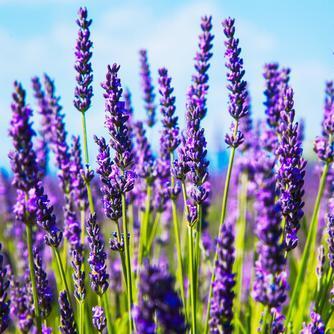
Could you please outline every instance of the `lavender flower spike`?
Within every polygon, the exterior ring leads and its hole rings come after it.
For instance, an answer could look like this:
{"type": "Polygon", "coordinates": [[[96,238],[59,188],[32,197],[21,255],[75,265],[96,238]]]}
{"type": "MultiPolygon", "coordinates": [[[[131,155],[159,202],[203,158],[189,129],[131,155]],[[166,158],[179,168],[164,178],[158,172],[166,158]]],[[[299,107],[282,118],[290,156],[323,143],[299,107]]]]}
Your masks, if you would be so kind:
{"type": "Polygon", "coordinates": [[[8,298],[7,291],[9,286],[9,282],[7,274],[7,270],[4,263],[4,259],[2,253],[1,255],[2,245],[0,242],[0,333],[4,333],[7,328],[9,324],[9,320],[10,302],[8,298]]]}
{"type": "Polygon", "coordinates": [[[227,79],[229,83],[227,87],[230,92],[229,95],[229,99],[228,110],[235,122],[232,126],[233,133],[229,135],[226,135],[225,141],[228,146],[236,148],[244,141],[243,134],[238,129],[238,121],[247,115],[248,111],[248,101],[247,82],[243,79],[245,72],[243,68],[243,60],[240,56],[241,50],[239,46],[239,39],[235,38],[235,19],[228,18],[222,22],[224,33],[227,39],[224,43],[226,47],[225,55],[226,61],[225,65],[227,69],[227,79]]]}
{"type": "Polygon", "coordinates": [[[258,260],[256,261],[255,278],[253,294],[254,299],[263,304],[272,307],[279,308],[286,299],[286,292],[287,288],[285,268],[286,262],[284,254],[284,245],[282,242],[282,236],[280,206],[275,200],[276,190],[276,181],[274,171],[275,160],[269,157],[265,151],[261,151],[256,154],[253,159],[257,161],[255,165],[256,195],[256,200],[255,209],[258,214],[256,219],[257,233],[259,240],[257,247],[258,255],[258,260]]]}
{"type": "Polygon", "coordinates": [[[208,81],[209,78],[207,73],[210,66],[209,60],[212,56],[212,42],[214,38],[212,31],[212,16],[203,16],[201,19],[201,26],[202,32],[199,37],[199,45],[198,43],[199,50],[196,54],[195,58],[195,67],[194,65],[196,71],[192,78],[192,84],[189,88],[187,94],[187,104],[191,104],[198,108],[199,119],[203,119],[207,113],[206,102],[206,96],[209,88],[208,81]]]}
{"type": "Polygon", "coordinates": [[[286,86],[282,95],[281,106],[281,111],[282,122],[280,126],[281,139],[277,151],[279,158],[280,165],[277,176],[280,193],[280,201],[282,214],[285,219],[285,224],[284,231],[286,247],[288,251],[296,247],[298,240],[297,233],[300,226],[300,221],[304,215],[303,208],[304,182],[306,163],[302,156],[303,151],[299,137],[298,123],[295,120],[295,111],[293,107],[293,90],[286,86]]]}
{"type": "Polygon", "coordinates": [[[143,49],[139,51],[140,59],[140,68],[141,84],[143,92],[143,97],[145,104],[144,106],[147,113],[147,125],[152,128],[156,122],[156,107],[154,103],[155,96],[154,92],[154,88],[152,82],[151,74],[147,54],[147,50],[143,49]]]}
{"type": "Polygon", "coordinates": [[[228,334],[233,333],[233,327],[232,323],[233,315],[233,300],[235,295],[233,291],[235,283],[235,275],[232,270],[235,258],[234,237],[233,226],[232,221],[227,220],[222,227],[217,241],[218,253],[217,261],[215,264],[215,279],[213,283],[213,296],[211,300],[210,317],[209,326],[210,324],[210,333],[215,334],[223,333],[228,334]]]}
{"type": "Polygon", "coordinates": [[[60,318],[61,324],[59,328],[62,334],[76,334],[77,332],[73,311],[68,299],[68,297],[65,291],[61,291],[63,292],[60,292],[59,302],[60,308],[60,318]]]}
{"type": "Polygon", "coordinates": [[[94,327],[96,328],[99,333],[102,333],[106,326],[106,319],[103,308],[99,306],[96,306],[92,308],[92,312],[93,314],[92,319],[94,327]]]}
{"type": "Polygon", "coordinates": [[[128,169],[134,164],[134,157],[131,140],[127,124],[129,117],[127,110],[125,108],[125,103],[121,100],[123,89],[122,91],[121,82],[118,76],[119,67],[116,63],[112,66],[108,66],[108,70],[105,83],[100,84],[105,91],[104,95],[105,101],[106,114],[105,125],[111,137],[110,141],[110,145],[115,151],[115,156],[114,160],[116,165],[123,171],[128,169]]]}
{"type": "Polygon", "coordinates": [[[91,286],[94,291],[100,296],[104,294],[107,289],[109,284],[108,282],[109,276],[106,269],[106,260],[107,256],[104,250],[104,241],[101,234],[99,225],[97,223],[95,214],[89,216],[87,224],[87,230],[88,240],[90,252],[88,260],[91,270],[90,274],[91,286]]]}
{"type": "Polygon", "coordinates": [[[87,19],[87,8],[81,7],[78,12],[77,26],[79,26],[78,37],[75,49],[75,69],[77,72],[76,80],[78,85],[75,88],[75,94],[74,105],[79,112],[85,113],[90,107],[93,94],[93,89],[92,84],[93,78],[91,61],[92,53],[91,49],[93,44],[90,39],[90,32],[89,28],[93,20],[87,19]]]}
{"type": "Polygon", "coordinates": [[[163,333],[186,333],[187,327],[184,316],[181,312],[182,307],[182,303],[179,297],[174,290],[174,278],[170,275],[165,267],[158,267],[149,265],[148,261],[145,261],[141,274],[139,290],[139,298],[138,303],[133,310],[133,314],[135,321],[138,334],[152,334],[156,333],[155,314],[163,333]]]}
{"type": "Polygon", "coordinates": [[[20,83],[14,82],[13,102],[11,106],[12,110],[12,118],[10,122],[10,127],[9,134],[12,138],[13,142],[14,150],[9,153],[9,156],[12,170],[14,174],[13,185],[18,189],[24,192],[27,192],[36,186],[38,171],[36,160],[36,155],[33,149],[32,139],[35,134],[34,129],[33,131],[31,121],[32,111],[26,104],[25,100],[26,94],[20,83]]]}
{"type": "Polygon", "coordinates": [[[162,68],[158,70],[159,74],[159,92],[161,96],[160,103],[161,107],[162,121],[163,128],[160,141],[161,152],[169,161],[169,155],[174,152],[180,143],[179,135],[178,118],[175,114],[176,107],[175,106],[175,96],[172,95],[174,90],[171,84],[171,77],[168,76],[168,72],[166,68],[162,68]]]}
{"type": "Polygon", "coordinates": [[[314,144],[314,150],[320,160],[329,163],[334,160],[334,126],[334,90],[333,85],[334,87],[333,81],[326,84],[325,100],[324,113],[324,118],[322,124],[322,136],[316,138],[314,144]]]}
{"type": "Polygon", "coordinates": [[[324,324],[319,314],[313,311],[311,313],[311,321],[308,325],[304,324],[302,331],[301,330],[300,334],[324,334],[326,329],[324,324]]]}

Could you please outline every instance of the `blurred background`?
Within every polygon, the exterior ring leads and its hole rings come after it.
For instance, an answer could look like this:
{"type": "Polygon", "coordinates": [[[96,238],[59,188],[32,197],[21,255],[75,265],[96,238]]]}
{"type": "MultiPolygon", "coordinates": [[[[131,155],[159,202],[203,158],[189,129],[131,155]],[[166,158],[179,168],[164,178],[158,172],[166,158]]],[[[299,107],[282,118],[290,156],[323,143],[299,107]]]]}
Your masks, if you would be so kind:
{"type": "MultiPolygon", "coordinates": [[[[1,143],[0,157],[2,166],[8,167],[8,154],[11,143],[7,134],[11,113],[10,109],[12,85],[13,80],[20,80],[28,90],[28,102],[35,107],[31,91],[30,77],[47,72],[54,80],[64,108],[69,135],[81,133],[80,116],[73,106],[73,93],[75,84],[74,59],[74,49],[77,28],[75,22],[77,10],[82,4],[88,7],[90,17],[93,18],[92,37],[94,44],[93,62],[95,87],[92,107],[87,114],[89,136],[105,134],[104,125],[104,108],[100,82],[104,80],[107,65],[116,62],[120,64],[123,84],[132,91],[136,118],[140,119],[145,117],[141,98],[138,53],[139,48],[147,48],[154,82],[157,83],[157,68],[167,66],[173,79],[181,129],[184,124],[185,95],[193,70],[193,59],[197,46],[200,18],[203,14],[212,15],[215,34],[208,100],[208,114],[204,123],[208,143],[211,168],[217,170],[224,166],[226,151],[224,136],[230,125],[231,120],[227,112],[227,95],[224,62],[223,32],[221,26],[222,19],[228,16],[236,17],[237,34],[239,38],[252,100],[252,111],[256,118],[264,117],[262,65],[266,62],[276,61],[292,69],[291,82],[295,92],[295,106],[298,119],[304,118],[306,127],[305,151],[307,158],[312,159],[312,141],[319,132],[323,108],[324,86],[326,80],[334,79],[334,0],[274,1],[263,0],[245,1],[240,0],[230,1],[197,1],[175,0],[157,1],[133,0],[113,1],[95,0],[87,1],[65,0],[0,0],[0,101],[1,123],[0,129],[1,143]]],[[[97,150],[91,138],[90,149],[94,154],[97,150]]],[[[158,129],[154,135],[154,145],[158,146],[158,129]]]]}

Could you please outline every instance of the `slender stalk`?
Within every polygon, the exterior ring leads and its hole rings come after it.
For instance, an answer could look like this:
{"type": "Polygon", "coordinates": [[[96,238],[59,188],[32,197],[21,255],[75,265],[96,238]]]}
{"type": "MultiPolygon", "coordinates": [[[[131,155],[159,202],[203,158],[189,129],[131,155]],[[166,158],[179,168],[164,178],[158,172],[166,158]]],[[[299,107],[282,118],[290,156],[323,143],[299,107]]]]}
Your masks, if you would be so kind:
{"type": "MultiPolygon", "coordinates": [[[[85,112],[81,112],[82,116],[83,145],[84,159],[87,166],[89,165],[89,154],[88,147],[87,132],[86,119],[85,112]]],[[[90,182],[86,182],[87,194],[89,205],[90,213],[94,213],[95,211],[92,193],[90,182]]]]}
{"type": "Polygon", "coordinates": [[[84,321],[85,309],[85,305],[84,300],[80,300],[79,303],[79,333],[84,334],[85,331],[84,326],[84,321]]]}
{"type": "Polygon", "coordinates": [[[177,279],[179,283],[180,290],[182,302],[184,307],[186,306],[185,300],[184,283],[183,268],[182,253],[180,240],[179,229],[179,225],[178,221],[176,205],[175,200],[172,200],[172,208],[173,222],[175,239],[177,252],[178,265],[177,270],[177,279]]]}
{"type": "Polygon", "coordinates": [[[29,265],[30,273],[30,277],[32,285],[33,300],[34,306],[34,311],[35,315],[37,332],[41,333],[42,328],[41,324],[41,320],[38,302],[38,293],[37,289],[36,276],[34,266],[33,250],[32,233],[32,226],[30,222],[26,222],[26,227],[27,241],[28,251],[29,265]]]}
{"type": "Polygon", "coordinates": [[[151,232],[148,239],[147,248],[147,252],[150,253],[153,243],[155,236],[156,236],[159,223],[161,215],[161,212],[158,212],[155,217],[152,228],[151,232]]]}
{"type": "Polygon", "coordinates": [[[122,194],[122,215],[124,234],[124,240],[125,252],[126,262],[127,286],[127,298],[128,304],[129,330],[129,334],[133,333],[133,324],[131,312],[132,308],[133,301],[132,288],[132,274],[131,267],[130,254],[129,247],[127,219],[125,194],[122,194]]]}
{"type": "Polygon", "coordinates": [[[311,252],[314,248],[316,240],[316,234],[318,223],[318,218],[321,200],[324,192],[327,177],[329,168],[329,163],[327,162],[324,166],[321,178],[319,183],[319,187],[311,220],[309,231],[303,253],[300,266],[296,280],[294,285],[287,315],[287,319],[286,323],[289,324],[293,312],[296,304],[298,304],[298,297],[300,293],[303,286],[303,280],[304,280],[309,261],[311,261],[311,252]]]}
{"type": "Polygon", "coordinates": [[[82,118],[82,122],[83,140],[83,148],[85,163],[88,164],[89,164],[89,155],[88,148],[87,133],[86,120],[86,116],[85,112],[81,112],[82,118]]]}
{"type": "Polygon", "coordinates": [[[147,251],[148,231],[148,227],[150,215],[151,202],[150,204],[152,188],[150,185],[147,185],[147,190],[145,208],[144,217],[142,223],[140,227],[140,232],[139,249],[138,264],[138,268],[139,268],[147,251]]]}
{"type": "Polygon", "coordinates": [[[267,329],[267,325],[268,317],[269,313],[268,306],[265,306],[263,315],[261,320],[262,324],[261,330],[261,334],[266,334],[268,333],[267,329]]]}
{"type": "MultiPolygon", "coordinates": [[[[240,319],[241,307],[242,303],[241,299],[242,291],[243,269],[245,241],[246,223],[247,201],[247,188],[248,178],[246,173],[242,173],[241,178],[241,183],[239,195],[239,218],[237,223],[236,246],[236,254],[235,269],[234,271],[237,275],[236,280],[236,286],[235,290],[236,294],[235,299],[235,307],[234,318],[235,320],[240,319]]],[[[240,327],[238,323],[235,329],[236,334],[238,334],[240,327]]]]}
{"type": "Polygon", "coordinates": [[[196,291],[194,265],[194,249],[193,231],[193,227],[189,225],[188,228],[188,235],[189,257],[189,262],[188,266],[189,270],[189,284],[190,304],[191,330],[191,334],[196,334],[196,305],[196,291]]]}
{"type": "Polygon", "coordinates": [[[108,333],[112,334],[113,332],[112,320],[111,317],[109,304],[108,299],[107,292],[103,294],[102,299],[103,304],[105,312],[107,323],[107,327],[108,333]]]}
{"type": "Polygon", "coordinates": [[[59,273],[61,277],[62,282],[68,296],[69,302],[73,310],[74,310],[71,298],[69,297],[71,296],[67,281],[63,265],[62,261],[58,248],[53,247],[53,252],[56,259],[57,264],[59,273]]]}
{"type": "MultiPolygon", "coordinates": [[[[232,146],[231,150],[225,183],[224,191],[223,195],[220,222],[218,233],[219,233],[224,222],[226,214],[227,203],[230,183],[231,175],[233,167],[234,159],[236,148],[232,146]]],[[[212,293],[212,285],[215,279],[215,271],[213,270],[212,272],[210,286],[209,295],[208,297],[207,308],[204,334],[208,334],[209,325],[208,327],[209,321],[210,312],[212,293]]],[[[218,257],[218,250],[216,245],[215,258],[214,256],[213,269],[216,262],[218,257]]],[[[237,132],[238,127],[238,123],[236,122],[235,130],[233,131],[237,132]]]]}
{"type": "Polygon", "coordinates": [[[81,229],[81,243],[84,247],[85,239],[85,211],[84,209],[80,209],[80,213],[81,229]]]}
{"type": "MultiPolygon", "coordinates": [[[[184,308],[186,307],[185,298],[184,285],[183,268],[182,253],[180,239],[180,233],[179,222],[177,212],[176,201],[173,197],[171,201],[172,205],[172,209],[173,223],[175,239],[177,252],[178,265],[177,270],[177,279],[179,283],[181,295],[181,297],[183,304],[184,308]]],[[[171,172],[171,188],[173,189],[175,185],[175,180],[173,175],[171,172]]],[[[174,157],[173,158],[173,153],[170,153],[170,163],[171,169],[172,169],[174,157]]]]}
{"type": "Polygon", "coordinates": [[[195,231],[196,231],[195,250],[195,269],[194,267],[195,273],[195,283],[196,291],[198,291],[198,289],[199,277],[198,279],[199,274],[200,252],[201,231],[202,227],[202,209],[201,205],[197,205],[198,219],[198,220],[195,231]]]}
{"type": "MultiPolygon", "coordinates": [[[[126,265],[125,262],[124,254],[121,250],[119,253],[120,253],[121,262],[122,266],[122,270],[124,279],[125,287],[126,289],[127,283],[126,265]]],[[[119,223],[119,221],[116,222],[117,230],[117,234],[118,242],[121,243],[121,231],[119,223]]]]}

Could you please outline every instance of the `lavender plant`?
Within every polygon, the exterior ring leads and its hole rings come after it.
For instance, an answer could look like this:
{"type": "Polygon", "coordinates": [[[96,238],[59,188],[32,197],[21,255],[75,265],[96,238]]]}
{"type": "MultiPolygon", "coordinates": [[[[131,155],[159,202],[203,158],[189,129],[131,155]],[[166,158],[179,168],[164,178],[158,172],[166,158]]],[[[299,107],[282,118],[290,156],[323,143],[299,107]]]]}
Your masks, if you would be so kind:
{"type": "Polygon", "coordinates": [[[36,107],[30,108],[25,88],[15,81],[9,130],[12,146],[10,154],[11,175],[0,170],[0,333],[7,333],[129,333],[214,333],[261,334],[330,333],[334,330],[334,180],[333,176],[334,144],[334,88],[332,80],[326,83],[321,135],[315,139],[314,150],[319,162],[309,160],[307,167],[303,152],[304,128],[295,109],[289,69],[270,62],[264,66],[264,101],[263,120],[255,120],[251,109],[250,88],[245,79],[245,71],[234,18],[223,20],[227,82],[228,113],[233,119],[230,131],[224,138],[230,159],[223,174],[209,171],[209,161],[203,120],[208,113],[209,69],[213,51],[212,16],[203,16],[191,83],[187,91],[184,115],[176,107],[176,93],[170,72],[163,65],[157,72],[157,101],[146,50],[140,50],[142,100],[146,114],[144,121],[138,118],[136,106],[128,89],[123,92],[119,64],[108,66],[105,80],[102,84],[107,136],[93,137],[97,147],[96,167],[89,165],[87,115],[92,103],[93,93],[92,43],[90,34],[91,22],[86,8],[80,8],[78,14],[78,36],[75,47],[75,77],[74,106],[82,115],[82,137],[74,134],[70,143],[66,118],[67,108],[62,109],[54,80],[45,74],[43,81],[33,76],[32,86],[36,107]],[[159,141],[153,142],[152,126],[160,127],[159,141]],[[185,129],[180,128],[179,117],[185,116],[185,129]],[[33,108],[37,111],[36,130],[33,121],[33,108]],[[315,182],[320,172],[317,194],[315,182]],[[54,177],[54,164],[58,175],[54,177]]]}

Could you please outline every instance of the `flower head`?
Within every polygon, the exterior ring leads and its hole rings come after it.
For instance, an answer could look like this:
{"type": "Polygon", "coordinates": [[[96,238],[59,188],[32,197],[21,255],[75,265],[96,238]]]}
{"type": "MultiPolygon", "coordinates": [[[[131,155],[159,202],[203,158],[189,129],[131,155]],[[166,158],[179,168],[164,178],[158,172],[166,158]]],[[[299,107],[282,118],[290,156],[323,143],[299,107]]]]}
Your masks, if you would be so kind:
{"type": "Polygon", "coordinates": [[[91,49],[92,49],[93,44],[90,39],[90,27],[92,20],[88,19],[88,15],[86,7],[81,7],[78,12],[78,18],[76,22],[79,28],[77,41],[75,48],[75,63],[74,67],[77,73],[76,79],[77,85],[75,88],[75,94],[74,105],[78,111],[85,113],[90,107],[93,94],[93,89],[92,84],[93,78],[91,61],[92,53],[91,49]]]}
{"type": "Polygon", "coordinates": [[[61,291],[63,292],[60,292],[59,300],[60,312],[60,318],[61,324],[59,328],[62,334],[76,334],[77,332],[74,316],[73,310],[69,302],[67,294],[65,291],[61,291]]]}
{"type": "Polygon", "coordinates": [[[140,69],[141,83],[143,94],[143,98],[145,103],[144,105],[147,115],[147,125],[152,128],[156,122],[156,107],[154,102],[155,96],[154,91],[154,87],[152,81],[149,63],[148,62],[147,50],[143,49],[139,51],[140,61],[140,69]]]}

